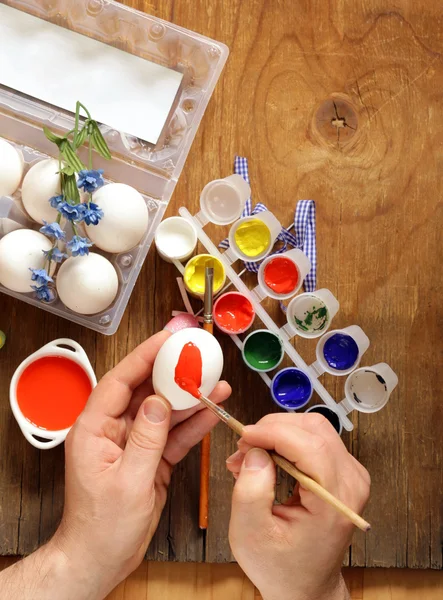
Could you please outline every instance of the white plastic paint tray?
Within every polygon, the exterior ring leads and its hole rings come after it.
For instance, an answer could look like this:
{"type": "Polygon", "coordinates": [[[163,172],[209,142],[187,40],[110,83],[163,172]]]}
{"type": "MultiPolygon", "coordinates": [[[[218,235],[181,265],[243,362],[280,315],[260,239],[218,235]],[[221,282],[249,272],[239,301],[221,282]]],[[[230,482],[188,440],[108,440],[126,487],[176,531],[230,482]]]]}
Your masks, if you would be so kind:
{"type": "MultiPolygon", "coordinates": [[[[250,289],[242,279],[243,271],[238,274],[232,266],[238,259],[230,248],[222,253],[204,230],[204,226],[208,222],[201,213],[193,216],[186,207],[182,207],[178,210],[180,216],[193,225],[199,241],[209,254],[220,260],[224,265],[228,282],[239,292],[245,295],[250,301],[254,308],[256,315],[266,329],[280,338],[284,352],[295,366],[309,376],[315,391],[327,407],[336,412],[344,429],[351,431],[354,426],[348,415],[354,410],[365,412],[375,412],[384,406],[392,391],[399,381],[396,375],[388,365],[384,363],[366,368],[369,371],[376,368],[382,370],[384,378],[383,384],[387,385],[386,389],[386,402],[368,409],[363,408],[355,402],[351,403],[347,392],[345,398],[336,402],[321,382],[319,378],[324,372],[319,364],[318,360],[309,366],[290,341],[295,336],[294,329],[286,325],[279,327],[261,304],[266,295],[258,284],[254,289],[250,289]]],[[[359,369],[359,362],[349,371],[347,382],[354,373],[365,371],[365,366],[359,369]]],[[[244,341],[237,335],[230,335],[230,337],[241,351],[244,341]]],[[[269,388],[271,385],[271,379],[267,372],[257,372],[269,388]]],[[[174,259],[173,262],[182,275],[186,267],[179,261],[174,259]]],[[[369,340],[359,327],[353,325],[350,329],[360,330],[360,334],[366,341],[366,349],[369,345],[369,340]]],[[[312,340],[316,344],[327,336],[327,331],[323,336],[312,340]]],[[[222,294],[228,286],[225,286],[215,298],[222,294]]],[[[291,412],[297,411],[285,409],[291,412]]],[[[277,365],[275,371],[279,370],[277,365]]]]}
{"type": "MultiPolygon", "coordinates": [[[[101,129],[113,157],[112,161],[106,161],[94,155],[94,168],[104,168],[106,181],[129,183],[144,196],[149,210],[149,227],[140,244],[130,251],[122,254],[109,254],[94,248],[95,252],[101,253],[113,263],[119,276],[119,292],[112,306],[100,314],[84,316],[70,311],[57,298],[52,304],[45,304],[37,300],[33,294],[15,293],[0,286],[2,292],[104,334],[113,334],[117,329],[159,223],[167,207],[209,100],[228,56],[228,50],[225,45],[110,0],[12,0],[0,3],[14,8],[119,49],[124,52],[179,72],[184,76],[157,143],[150,143],[104,124],[101,129]]],[[[0,85],[0,136],[19,146],[24,153],[27,169],[34,161],[54,155],[55,148],[42,133],[43,124],[56,132],[63,133],[73,128],[73,113],[0,85]]],[[[19,189],[12,198],[0,198],[0,238],[14,228],[29,227],[38,230],[40,225],[29,220],[23,211],[19,189]]],[[[73,98],[72,111],[77,100],[82,98],[73,98]]]]}

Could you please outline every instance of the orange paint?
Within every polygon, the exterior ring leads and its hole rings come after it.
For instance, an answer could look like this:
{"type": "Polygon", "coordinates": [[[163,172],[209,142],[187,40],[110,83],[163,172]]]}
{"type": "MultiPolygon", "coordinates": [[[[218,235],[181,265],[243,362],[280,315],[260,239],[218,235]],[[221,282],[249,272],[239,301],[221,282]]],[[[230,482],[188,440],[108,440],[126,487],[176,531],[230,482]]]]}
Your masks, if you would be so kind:
{"type": "Polygon", "coordinates": [[[296,287],[298,285],[299,277],[298,269],[292,260],[284,257],[276,257],[269,261],[264,268],[264,280],[266,285],[276,294],[287,294],[293,291],[296,287]]]}
{"type": "Polygon", "coordinates": [[[183,348],[180,354],[175,370],[175,375],[174,379],[177,385],[185,391],[189,393],[196,398],[199,399],[201,395],[199,389],[201,385],[202,375],[202,359],[200,350],[194,343],[188,342],[183,348]]]}
{"type": "Polygon", "coordinates": [[[246,331],[251,325],[254,319],[255,313],[252,305],[248,298],[242,294],[237,292],[229,292],[218,298],[214,307],[214,316],[216,324],[224,331],[238,333],[246,331]]]}
{"type": "Polygon", "coordinates": [[[17,399],[19,407],[25,418],[38,427],[52,431],[61,430],[72,426],[84,408],[92,389],[91,381],[84,369],[75,362],[64,357],[54,356],[39,358],[26,367],[19,379],[17,385],[17,399]]]}

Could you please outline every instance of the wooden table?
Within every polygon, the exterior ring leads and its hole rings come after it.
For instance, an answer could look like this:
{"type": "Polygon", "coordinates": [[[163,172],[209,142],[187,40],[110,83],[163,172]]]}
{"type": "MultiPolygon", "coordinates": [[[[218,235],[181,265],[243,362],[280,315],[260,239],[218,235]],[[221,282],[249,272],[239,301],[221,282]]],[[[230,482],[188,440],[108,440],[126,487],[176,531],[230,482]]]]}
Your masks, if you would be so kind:
{"type": "MultiPolygon", "coordinates": [[[[441,177],[443,58],[443,21],[438,3],[428,0],[391,3],[384,0],[337,2],[278,0],[214,0],[134,2],[134,6],[229,44],[231,56],[205,116],[167,213],[172,216],[182,203],[196,210],[200,190],[208,180],[230,174],[235,153],[249,157],[254,201],[263,201],[288,225],[298,199],[311,197],[317,201],[318,284],[334,291],[342,305],[334,325],[360,324],[372,341],[363,363],[389,362],[401,380],[387,407],[375,415],[353,415],[355,430],[343,440],[373,475],[372,498],[365,515],[374,527],[370,534],[357,533],[347,563],[356,566],[442,568],[442,445],[443,429],[441,361],[443,357],[441,303],[442,294],[441,177]]],[[[181,309],[174,268],[150,252],[117,335],[104,337],[5,296],[0,297],[0,325],[9,338],[0,356],[0,553],[5,554],[30,553],[55,530],[63,505],[63,448],[45,452],[35,450],[23,439],[9,409],[8,383],[18,363],[43,344],[58,337],[73,337],[85,347],[99,377],[149,335],[162,328],[173,309],[181,309]]],[[[197,528],[199,449],[195,449],[175,471],[169,502],[148,558],[162,560],[223,562],[232,560],[227,535],[232,480],[223,463],[235,447],[235,435],[218,425],[212,438],[210,525],[206,538],[197,528]]],[[[269,394],[258,376],[242,366],[237,348],[226,338],[220,337],[226,356],[225,376],[236,390],[228,406],[242,422],[252,422],[273,409],[269,394]]],[[[336,399],[343,397],[343,379],[325,377],[326,385],[336,399]]],[[[314,343],[296,345],[307,361],[314,358],[314,343]]],[[[281,476],[278,483],[279,497],[285,497],[293,483],[281,476]]]]}

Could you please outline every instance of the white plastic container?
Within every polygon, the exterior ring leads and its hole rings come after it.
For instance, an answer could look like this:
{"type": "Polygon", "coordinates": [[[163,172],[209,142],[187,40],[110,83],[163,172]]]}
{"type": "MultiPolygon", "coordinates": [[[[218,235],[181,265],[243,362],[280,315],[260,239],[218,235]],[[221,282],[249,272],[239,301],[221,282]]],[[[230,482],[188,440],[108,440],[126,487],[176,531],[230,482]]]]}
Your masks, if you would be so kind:
{"type": "Polygon", "coordinates": [[[42,450],[54,448],[56,446],[63,443],[71,427],[61,430],[52,431],[38,427],[31,423],[23,414],[19,406],[17,399],[17,388],[18,382],[25,369],[36,360],[46,357],[52,356],[63,357],[77,363],[86,373],[93,389],[97,383],[96,377],[89,360],[83,348],[76,342],[70,339],[60,338],[49,343],[44,346],[24,360],[15,371],[10,384],[10,405],[15,418],[25,438],[35,447],[42,450]],[[49,441],[40,441],[40,439],[44,439],[49,441]],[[62,347],[66,345],[69,349],[62,347]]]}
{"type": "MultiPolygon", "coordinates": [[[[299,249],[292,249],[284,253],[268,256],[261,264],[258,273],[258,280],[261,293],[274,299],[283,300],[290,298],[296,294],[300,289],[306,276],[307,276],[311,269],[311,263],[309,259],[303,251],[299,249]],[[265,270],[268,264],[273,260],[284,259],[282,258],[289,260],[294,264],[298,274],[298,284],[288,293],[279,294],[274,291],[266,284],[265,277],[265,270]]],[[[258,295],[259,293],[257,287],[254,291],[258,295]]]]}
{"type": "Polygon", "coordinates": [[[291,337],[297,335],[304,338],[312,339],[320,337],[325,334],[339,309],[339,302],[331,292],[327,289],[320,289],[313,292],[305,292],[293,298],[289,304],[286,311],[287,323],[285,329],[291,337]],[[307,330],[303,329],[303,321],[309,313],[310,310],[312,315],[314,307],[317,311],[320,308],[325,308],[327,312],[326,318],[323,325],[321,320],[317,320],[317,329],[307,330]],[[297,325],[296,319],[300,320],[302,325],[297,325]]]}
{"type": "MultiPolygon", "coordinates": [[[[155,145],[106,125],[99,126],[114,158],[108,162],[94,152],[93,164],[96,169],[103,168],[105,181],[127,183],[135,188],[142,194],[149,212],[149,226],[139,245],[129,251],[115,254],[100,251],[114,266],[118,274],[119,288],[114,302],[105,310],[95,315],[83,315],[72,312],[57,298],[50,304],[41,303],[33,293],[17,293],[0,286],[0,291],[49,312],[109,336],[116,332],[156,231],[169,202],[209,100],[228,56],[228,49],[225,45],[152,16],[130,8],[112,0],[60,0],[53,4],[39,0],[11,0],[7,5],[33,14],[42,19],[56,23],[86,36],[127,51],[141,59],[167,67],[183,74],[183,80],[158,141],[155,145]]],[[[73,128],[74,118],[72,114],[6,88],[0,88],[0,135],[23,152],[26,172],[36,161],[55,156],[58,148],[47,140],[42,130],[43,125],[62,135],[73,128]]],[[[0,208],[0,238],[15,227],[23,227],[23,218],[4,202],[0,208]]],[[[21,208],[20,188],[9,200],[21,208]]],[[[83,148],[81,157],[87,161],[87,148],[83,148]]],[[[39,223],[30,223],[32,228],[38,230],[39,223]]],[[[72,107],[74,111],[77,98],[73,98],[72,107]]]]}
{"type": "Polygon", "coordinates": [[[276,217],[269,211],[264,211],[255,215],[241,218],[232,226],[229,232],[229,241],[230,247],[226,252],[227,256],[231,256],[231,253],[236,257],[244,261],[253,262],[257,262],[265,258],[271,251],[275,243],[277,236],[281,233],[282,226],[276,217]],[[236,243],[235,236],[237,230],[241,225],[254,220],[258,220],[264,222],[270,233],[270,241],[266,248],[260,253],[254,256],[249,256],[243,253],[236,243]]]}
{"type": "Polygon", "coordinates": [[[349,375],[345,383],[345,398],[340,404],[347,414],[354,410],[365,413],[373,413],[382,409],[388,402],[392,392],[398,384],[398,378],[396,374],[388,364],[384,363],[379,363],[372,366],[358,368],[349,375]]]}
{"type": "Polygon", "coordinates": [[[369,347],[370,343],[369,339],[360,327],[356,325],[352,325],[343,329],[330,331],[321,338],[317,344],[316,349],[316,354],[317,358],[316,362],[311,365],[311,368],[315,373],[317,377],[327,372],[333,375],[343,376],[349,374],[357,368],[363,355],[369,347]],[[329,365],[324,356],[324,348],[327,341],[336,334],[339,334],[352,337],[358,348],[358,353],[355,361],[352,366],[346,369],[338,369],[329,365]]]}
{"type": "Polygon", "coordinates": [[[203,226],[209,222],[219,225],[228,225],[239,219],[244,209],[247,200],[251,195],[251,189],[249,185],[241,175],[234,174],[222,179],[217,179],[210,182],[203,188],[200,197],[200,203],[201,211],[196,216],[203,226]]]}

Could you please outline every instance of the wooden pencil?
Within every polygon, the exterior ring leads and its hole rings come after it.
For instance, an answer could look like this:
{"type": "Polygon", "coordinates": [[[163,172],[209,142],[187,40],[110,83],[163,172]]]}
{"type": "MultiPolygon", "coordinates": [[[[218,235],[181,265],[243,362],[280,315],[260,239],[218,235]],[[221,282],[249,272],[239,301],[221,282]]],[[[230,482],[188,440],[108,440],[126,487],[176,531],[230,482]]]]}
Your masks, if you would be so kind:
{"type": "MultiPolygon", "coordinates": [[[[210,434],[208,433],[203,439],[201,443],[200,474],[199,518],[199,527],[204,530],[208,528],[209,496],[210,455],[210,434]]],[[[213,334],[213,267],[205,267],[205,287],[203,325],[203,329],[213,334]]]]}

